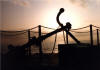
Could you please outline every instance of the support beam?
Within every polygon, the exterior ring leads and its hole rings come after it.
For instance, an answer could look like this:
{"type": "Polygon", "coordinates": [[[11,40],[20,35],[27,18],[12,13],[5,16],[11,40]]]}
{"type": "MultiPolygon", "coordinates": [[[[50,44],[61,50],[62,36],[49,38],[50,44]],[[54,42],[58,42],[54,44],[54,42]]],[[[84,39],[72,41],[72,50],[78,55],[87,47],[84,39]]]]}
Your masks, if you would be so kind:
{"type": "Polygon", "coordinates": [[[66,31],[66,41],[68,45],[68,33],[66,31]]]}
{"type": "Polygon", "coordinates": [[[42,51],[42,46],[41,35],[42,35],[41,30],[41,25],[38,26],[39,33],[39,37],[40,39],[38,45],[39,43],[39,50],[40,56],[43,52],[42,51]]]}
{"type": "Polygon", "coordinates": [[[90,25],[90,44],[91,42],[90,46],[93,47],[93,32],[92,25],[90,25]]]}
{"type": "MultiPolygon", "coordinates": [[[[28,49],[29,57],[31,54],[31,46],[29,46],[28,49]]],[[[28,30],[28,41],[30,41],[30,30],[28,30]]]]}
{"type": "Polygon", "coordinates": [[[61,30],[65,30],[67,34],[69,34],[74,41],[78,44],[80,44],[80,41],[76,38],[67,30],[66,29],[67,26],[63,26],[62,28],[58,29],[56,29],[56,30],[45,35],[39,37],[38,39],[42,41],[43,40],[44,40],[49,37],[57,33],[63,31],[61,30]]]}
{"type": "Polygon", "coordinates": [[[67,34],[69,34],[70,37],[78,44],[80,44],[80,41],[76,38],[74,38],[76,37],[72,35],[71,32],[70,32],[67,30],[65,30],[67,34]]]}
{"type": "Polygon", "coordinates": [[[99,48],[99,30],[97,28],[97,45],[99,48]]]}

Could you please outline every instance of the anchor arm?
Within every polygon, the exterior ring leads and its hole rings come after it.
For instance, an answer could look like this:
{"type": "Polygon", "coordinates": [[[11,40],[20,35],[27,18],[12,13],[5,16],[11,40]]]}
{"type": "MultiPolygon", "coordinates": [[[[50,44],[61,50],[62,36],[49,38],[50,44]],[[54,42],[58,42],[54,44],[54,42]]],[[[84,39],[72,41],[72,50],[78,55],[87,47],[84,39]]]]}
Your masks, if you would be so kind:
{"type": "Polygon", "coordinates": [[[23,48],[27,48],[32,45],[34,44],[38,44],[37,45],[44,40],[53,35],[57,33],[63,31],[61,30],[65,30],[67,34],[68,33],[71,37],[77,44],[81,44],[79,40],[72,35],[71,32],[70,32],[67,30],[66,29],[67,26],[62,26],[64,27],[54,30],[54,31],[42,36],[38,37],[39,38],[34,37],[27,43],[23,45],[23,48]]]}
{"type": "Polygon", "coordinates": [[[64,10],[65,9],[61,8],[57,15],[56,19],[58,24],[59,24],[59,26],[63,27],[63,24],[60,22],[59,17],[61,14],[62,12],[63,14],[64,10]]]}
{"type": "Polygon", "coordinates": [[[78,44],[81,44],[79,40],[76,38],[74,38],[76,37],[72,35],[71,32],[70,32],[67,30],[65,30],[67,34],[69,34],[72,39],[78,44]]]}
{"type": "Polygon", "coordinates": [[[42,41],[55,34],[62,31],[63,30],[65,30],[66,26],[62,26],[64,27],[54,30],[54,31],[47,34],[39,37],[38,39],[40,39],[42,41]]]}

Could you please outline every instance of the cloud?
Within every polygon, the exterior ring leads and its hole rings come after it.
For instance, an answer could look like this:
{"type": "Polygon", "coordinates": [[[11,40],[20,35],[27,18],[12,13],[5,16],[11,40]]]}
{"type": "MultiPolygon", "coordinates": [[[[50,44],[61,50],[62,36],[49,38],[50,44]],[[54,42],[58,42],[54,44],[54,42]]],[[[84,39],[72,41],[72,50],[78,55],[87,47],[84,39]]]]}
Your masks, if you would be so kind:
{"type": "Polygon", "coordinates": [[[96,6],[100,5],[100,0],[69,0],[69,2],[76,5],[80,5],[82,7],[86,7],[94,5],[98,5],[96,6]]]}
{"type": "Polygon", "coordinates": [[[69,2],[73,4],[80,5],[82,7],[86,7],[87,5],[87,0],[68,0],[71,1],[69,2]]]}
{"type": "Polygon", "coordinates": [[[31,5],[31,4],[30,0],[10,0],[13,4],[24,7],[30,7],[31,5]]]}

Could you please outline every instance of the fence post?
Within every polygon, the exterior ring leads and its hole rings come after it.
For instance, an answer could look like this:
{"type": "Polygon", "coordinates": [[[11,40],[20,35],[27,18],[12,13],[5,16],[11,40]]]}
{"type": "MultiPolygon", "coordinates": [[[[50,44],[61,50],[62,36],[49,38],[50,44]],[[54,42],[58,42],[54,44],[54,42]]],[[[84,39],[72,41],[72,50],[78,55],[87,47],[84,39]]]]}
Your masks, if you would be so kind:
{"type": "Polygon", "coordinates": [[[99,30],[97,28],[97,45],[99,48],[99,30]]]}
{"type": "MultiPolygon", "coordinates": [[[[29,46],[28,49],[29,55],[31,55],[31,46],[29,46]]],[[[30,41],[30,30],[28,30],[28,41],[30,41]]]]}
{"type": "Polygon", "coordinates": [[[66,41],[68,45],[68,33],[66,33],[66,41]]]}
{"type": "Polygon", "coordinates": [[[93,47],[93,34],[92,27],[92,23],[90,26],[90,39],[91,47],[93,47]]]}
{"type": "MultiPolygon", "coordinates": [[[[43,52],[42,51],[42,44],[40,40],[39,45],[39,50],[40,56],[43,52]]],[[[37,26],[39,27],[39,38],[41,35],[41,25],[37,26]]]]}

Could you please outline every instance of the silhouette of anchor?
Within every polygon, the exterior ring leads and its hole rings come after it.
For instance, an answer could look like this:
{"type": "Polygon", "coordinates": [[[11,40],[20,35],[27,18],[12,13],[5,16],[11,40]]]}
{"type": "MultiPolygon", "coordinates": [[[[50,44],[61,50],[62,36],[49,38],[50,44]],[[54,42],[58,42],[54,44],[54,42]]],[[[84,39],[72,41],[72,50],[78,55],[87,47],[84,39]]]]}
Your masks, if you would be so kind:
{"type": "MultiPolygon", "coordinates": [[[[58,13],[56,19],[60,27],[61,26],[63,29],[63,24],[60,22],[59,17],[64,11],[64,8],[61,8],[58,13]]],[[[70,22],[67,22],[66,25],[66,30],[70,31],[68,30],[70,30],[72,25],[71,26],[70,22]]]]}
{"type": "Polygon", "coordinates": [[[64,12],[64,10],[65,9],[61,8],[57,15],[56,19],[59,25],[60,26],[62,27],[51,32],[46,34],[47,35],[43,35],[39,37],[38,38],[34,37],[26,44],[23,46],[29,46],[33,44],[35,44],[39,46],[41,42],[44,42],[42,41],[53,35],[64,30],[64,32],[65,30],[67,34],[69,34],[72,39],[78,44],[80,44],[80,41],[74,36],[73,35],[71,32],[68,31],[71,29],[71,25],[70,22],[67,22],[65,26],[59,21],[59,16],[62,15],[60,14],[64,12]]]}

